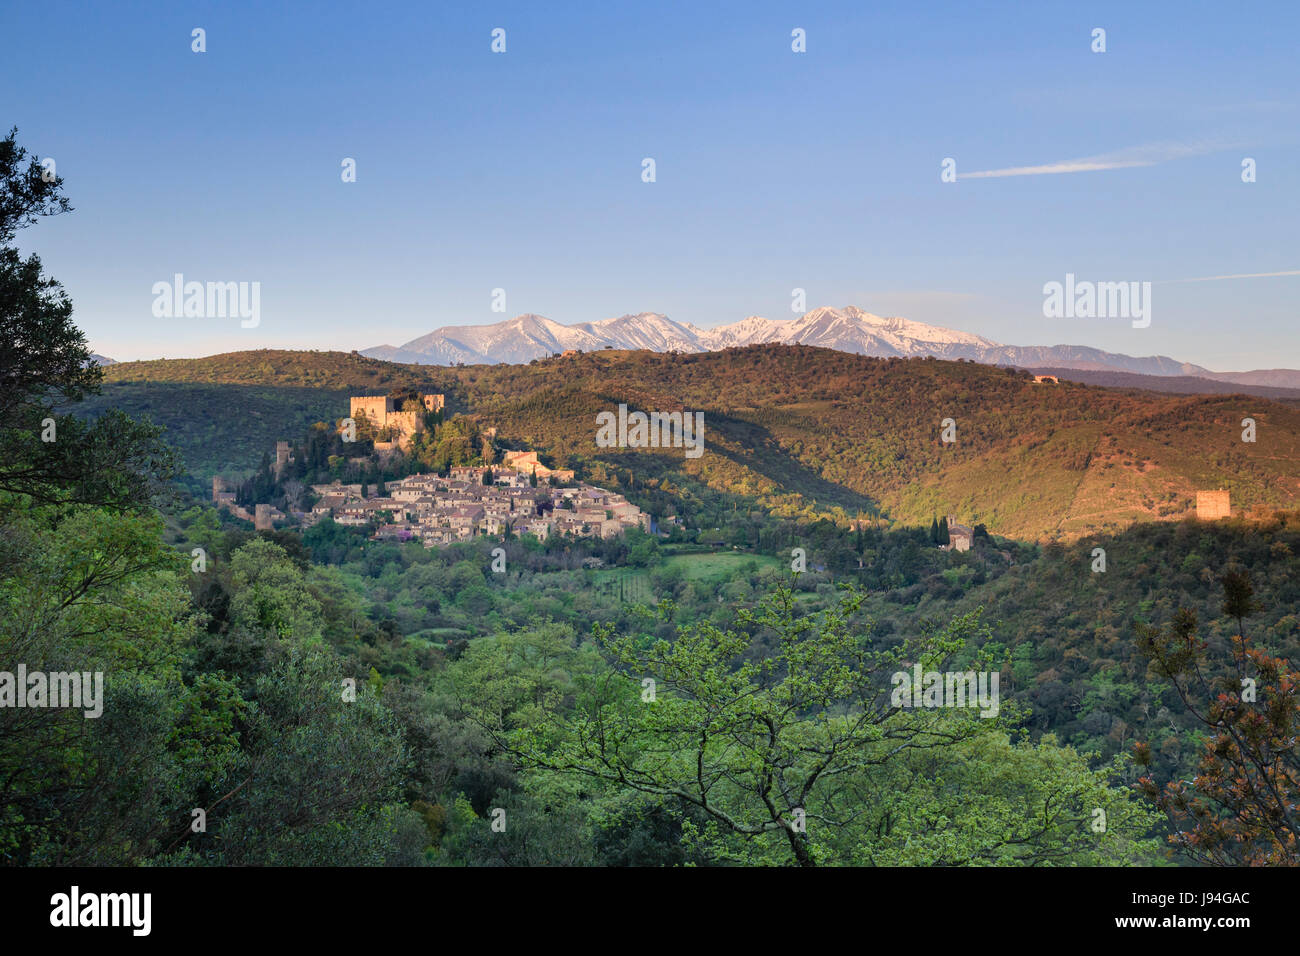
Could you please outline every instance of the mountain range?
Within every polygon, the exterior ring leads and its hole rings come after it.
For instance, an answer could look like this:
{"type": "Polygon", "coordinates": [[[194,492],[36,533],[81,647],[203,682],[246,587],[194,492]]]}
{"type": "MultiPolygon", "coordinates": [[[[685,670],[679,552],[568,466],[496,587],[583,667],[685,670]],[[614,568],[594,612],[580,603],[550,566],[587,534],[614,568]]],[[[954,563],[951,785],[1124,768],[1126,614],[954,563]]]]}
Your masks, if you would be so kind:
{"type": "Polygon", "coordinates": [[[524,363],[568,350],[594,351],[602,349],[701,352],[766,343],[809,345],[876,357],[925,357],[971,360],[983,364],[1132,373],[1142,375],[1192,377],[1243,385],[1300,388],[1300,371],[1287,369],[1218,372],[1163,356],[1134,357],[1082,346],[1061,345],[1024,347],[1001,344],[980,336],[897,317],[882,317],[852,306],[840,308],[820,307],[790,320],[774,320],[756,316],[707,330],[651,312],[626,315],[594,322],[566,325],[532,313],[488,325],[443,327],[399,346],[383,345],[363,350],[362,355],[393,362],[434,365],[524,363]]]}

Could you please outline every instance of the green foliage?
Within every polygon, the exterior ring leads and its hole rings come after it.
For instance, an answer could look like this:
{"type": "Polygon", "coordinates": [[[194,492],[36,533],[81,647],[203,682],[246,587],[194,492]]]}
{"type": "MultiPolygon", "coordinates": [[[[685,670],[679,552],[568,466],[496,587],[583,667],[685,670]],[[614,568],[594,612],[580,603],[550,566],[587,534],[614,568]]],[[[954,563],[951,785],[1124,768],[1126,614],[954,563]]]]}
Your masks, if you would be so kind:
{"type": "Polygon", "coordinates": [[[348,392],[296,387],[220,385],[216,384],[109,382],[101,392],[71,409],[80,417],[96,420],[116,409],[133,418],[147,417],[164,430],[164,439],[178,451],[187,473],[200,480],[193,485],[199,492],[215,473],[231,477],[252,471],[265,451],[274,449],[276,442],[302,436],[316,422],[337,420],[347,415],[348,392]]]}
{"type": "Polygon", "coordinates": [[[462,416],[455,416],[416,435],[412,442],[410,455],[419,466],[418,470],[446,474],[449,468],[454,466],[483,464],[482,453],[485,441],[476,421],[462,416]]]}
{"type": "MultiPolygon", "coordinates": [[[[671,641],[596,628],[608,662],[582,652],[563,630],[526,631],[473,646],[447,673],[462,712],[521,762],[529,790],[553,793],[563,779],[588,809],[586,826],[639,805],[666,814],[684,859],[753,864],[1116,863],[1147,859],[1151,850],[1142,839],[1154,816],[1115,784],[1121,765],[1091,771],[1085,758],[1049,739],[1012,746],[998,719],[901,708],[892,703],[887,676],[914,659],[927,668],[942,667],[982,630],[975,615],[956,620],[940,632],[890,648],[880,648],[853,625],[861,599],[849,594],[820,614],[799,616],[790,590],[779,589],[753,613],[739,615],[741,629],[723,631],[707,623],[679,628],[671,641]],[[776,650],[754,657],[752,630],[774,633],[776,650]],[[1096,810],[1105,811],[1103,829],[1095,829],[1096,810]]],[[[488,823],[461,803],[444,852],[484,856],[488,823]]]]}
{"type": "Polygon", "coordinates": [[[67,199],[61,195],[62,178],[46,180],[37,159],[16,143],[16,129],[0,142],[0,340],[5,344],[0,353],[0,491],[42,503],[63,502],[123,508],[142,508],[163,490],[177,468],[171,451],[158,441],[159,430],[146,422],[137,422],[116,411],[108,411],[91,426],[59,409],[98,391],[102,374],[92,359],[83,334],[71,321],[72,304],[59,283],[45,275],[36,254],[24,259],[11,243],[19,229],[37,222],[40,217],[70,211],[67,199]]]}
{"type": "Polygon", "coordinates": [[[83,508],[57,512],[49,508],[8,515],[0,545],[0,665],[9,672],[20,662],[28,672],[102,674],[101,716],[87,718],[85,708],[0,709],[0,853],[7,862],[51,864],[124,863],[149,850],[163,805],[180,787],[186,773],[172,760],[172,724],[187,706],[188,696],[180,682],[181,652],[194,630],[188,591],[180,579],[181,561],[159,541],[160,519],[83,508]]]}
{"type": "Polygon", "coordinates": [[[1130,788],[1134,770],[1124,757],[1093,770],[1088,758],[1047,735],[1036,743],[1012,741],[1003,733],[986,733],[948,749],[911,751],[894,763],[874,770],[859,783],[873,807],[853,836],[837,832],[835,840],[857,839],[853,858],[876,865],[1034,865],[1151,865],[1159,860],[1155,841],[1146,837],[1157,817],[1130,788]]]}

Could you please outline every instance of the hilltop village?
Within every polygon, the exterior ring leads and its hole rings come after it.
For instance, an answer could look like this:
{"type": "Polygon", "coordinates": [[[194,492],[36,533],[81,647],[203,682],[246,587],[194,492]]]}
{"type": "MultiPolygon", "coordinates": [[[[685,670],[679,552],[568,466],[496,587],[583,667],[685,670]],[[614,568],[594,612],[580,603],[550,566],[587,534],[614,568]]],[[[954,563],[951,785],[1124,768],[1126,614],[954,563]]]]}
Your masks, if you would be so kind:
{"type": "MultiPolygon", "coordinates": [[[[267,504],[255,504],[252,511],[237,504],[229,484],[220,477],[213,478],[213,502],[265,530],[287,522],[305,529],[328,517],[343,527],[376,527],[372,537],[379,540],[418,540],[430,548],[481,535],[502,538],[509,534],[530,534],[542,541],[555,534],[577,537],[614,537],[633,527],[652,532],[652,518],[622,495],[575,480],[573,470],[548,468],[533,451],[508,451],[500,465],[450,467],[448,475],[416,474],[375,487],[339,481],[310,485],[315,500],[309,511],[283,512],[267,504]]],[[[388,441],[374,443],[376,454],[384,457],[406,446],[422,428],[422,416],[410,411],[396,411],[392,399],[382,397],[353,397],[350,403],[353,420],[361,418],[392,436],[388,441]]],[[[278,442],[275,468],[281,472],[292,460],[289,442],[278,442]]],[[[444,406],[443,395],[421,395],[424,410],[438,413],[444,406]]]]}

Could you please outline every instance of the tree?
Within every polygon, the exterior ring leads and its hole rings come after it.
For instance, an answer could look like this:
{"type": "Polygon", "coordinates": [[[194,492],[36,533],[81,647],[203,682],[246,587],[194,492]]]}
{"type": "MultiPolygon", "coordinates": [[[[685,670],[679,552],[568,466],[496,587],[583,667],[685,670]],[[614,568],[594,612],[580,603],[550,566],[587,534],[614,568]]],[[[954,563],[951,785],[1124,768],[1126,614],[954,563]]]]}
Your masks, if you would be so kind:
{"type": "Polygon", "coordinates": [[[15,126],[4,140],[0,140],[0,183],[4,183],[0,195],[0,244],[8,245],[13,239],[18,229],[34,224],[41,217],[72,211],[69,201],[59,193],[64,183],[61,177],[49,177],[34,155],[24,168],[24,162],[30,154],[16,143],[17,129],[15,126]]]}
{"type": "Polygon", "coordinates": [[[1006,733],[991,731],[949,747],[910,751],[850,782],[870,810],[851,831],[837,834],[842,859],[856,864],[933,866],[1012,865],[1151,865],[1158,857],[1158,842],[1146,836],[1158,816],[1125,782],[1132,770],[1128,758],[1120,756],[1094,769],[1089,760],[1097,756],[1059,745],[1051,733],[1035,743],[1025,740],[1013,743],[1006,733]]]}
{"type": "Polygon", "coordinates": [[[31,673],[73,672],[100,675],[99,715],[87,718],[85,708],[0,706],[0,857],[10,863],[45,865],[128,864],[150,851],[166,806],[191,776],[202,776],[205,756],[178,759],[173,736],[190,696],[179,680],[182,647],[194,634],[189,592],[182,578],[185,561],[160,541],[160,518],[88,508],[64,509],[58,520],[50,507],[11,512],[0,533],[0,658],[0,669],[12,672],[18,661],[31,673]]]}
{"type": "Polygon", "coordinates": [[[348,702],[340,691],[342,674],[332,657],[318,648],[292,646],[271,670],[257,678],[252,695],[258,706],[248,722],[238,757],[218,786],[208,790],[202,806],[207,810],[208,833],[196,835],[182,826],[178,840],[167,848],[175,862],[221,865],[378,865],[413,862],[424,849],[424,827],[414,813],[396,803],[408,755],[395,719],[361,680],[357,682],[355,699],[348,702]]]}
{"type": "Polygon", "coordinates": [[[102,505],[114,508],[139,508],[162,490],[178,470],[174,454],[158,440],[162,430],[150,424],[135,422],[117,410],[107,411],[90,426],[61,409],[99,390],[103,374],[92,358],[82,332],[71,323],[72,304],[59,283],[44,275],[38,256],[23,258],[12,244],[16,232],[46,216],[72,211],[58,177],[47,179],[37,159],[16,143],[16,128],[0,144],[0,339],[6,346],[0,353],[0,490],[23,495],[37,502],[67,502],[102,505]]]}
{"type": "Polygon", "coordinates": [[[722,855],[759,854],[769,861],[815,866],[826,856],[822,836],[852,825],[869,811],[842,782],[911,751],[950,746],[991,729],[994,721],[964,715],[939,722],[931,713],[892,705],[889,677],[911,660],[935,669],[982,631],[975,613],[956,619],[941,632],[881,650],[849,627],[863,597],[850,593],[820,615],[797,616],[793,591],[782,585],[755,610],[739,609],[737,630],[722,630],[707,622],[678,627],[675,641],[649,641],[640,635],[616,636],[611,625],[596,624],[594,633],[614,669],[580,679],[573,715],[565,716],[553,696],[536,719],[510,730],[489,710],[468,705],[485,727],[528,768],[580,775],[697,810],[710,822],[691,831],[722,855]],[[756,632],[771,633],[773,649],[759,658],[749,652],[756,632]]]}
{"type": "Polygon", "coordinates": [[[230,566],[232,589],[230,620],[233,625],[282,637],[292,637],[299,642],[307,643],[319,639],[321,631],[321,606],[307,586],[304,574],[280,545],[260,537],[251,540],[232,555],[230,566]]]}
{"type": "MultiPolygon", "coordinates": [[[[1231,638],[1226,654],[1212,652],[1210,643],[1197,637],[1198,623],[1194,610],[1179,609],[1166,627],[1137,624],[1138,647],[1159,675],[1170,680],[1191,716],[1211,733],[1192,781],[1169,781],[1162,791],[1149,774],[1140,781],[1141,788],[1181,828],[1168,838],[1198,862],[1214,865],[1300,865],[1300,755],[1297,751],[1297,735],[1300,731],[1300,675],[1287,661],[1255,647],[1245,633],[1244,620],[1256,610],[1248,573],[1232,570],[1223,576],[1223,613],[1237,622],[1237,633],[1231,638]]],[[[1136,760],[1147,766],[1153,760],[1150,746],[1142,742],[1135,747],[1136,760]]]]}

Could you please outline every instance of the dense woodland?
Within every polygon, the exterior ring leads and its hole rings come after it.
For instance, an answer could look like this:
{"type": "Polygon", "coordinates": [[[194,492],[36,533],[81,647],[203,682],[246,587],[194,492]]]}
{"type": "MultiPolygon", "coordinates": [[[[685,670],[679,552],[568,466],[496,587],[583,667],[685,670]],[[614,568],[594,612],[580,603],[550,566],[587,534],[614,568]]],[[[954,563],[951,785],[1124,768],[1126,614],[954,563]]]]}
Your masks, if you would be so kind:
{"type": "Polygon", "coordinates": [[[553,365],[417,371],[329,353],[317,365],[271,352],[149,367],[181,378],[161,386],[138,368],[113,373],[169,430],[116,409],[59,285],[12,245],[17,230],[70,207],[12,135],[0,143],[0,324],[7,343],[0,389],[0,669],[102,671],[106,698],[99,719],[65,708],[0,708],[0,859],[11,865],[1075,865],[1296,864],[1295,658],[1300,640],[1300,515],[1277,471],[1294,463],[1295,409],[1256,403],[1271,458],[1218,439],[1240,410],[1224,397],[1152,399],[1074,386],[1050,394],[1013,372],[943,362],[881,362],[802,349],[758,349],[704,356],[598,355],[571,360],[558,387],[553,365]],[[213,508],[188,456],[199,439],[214,470],[242,469],[255,495],[284,493],[257,461],[278,438],[302,443],[300,482],[335,467],[329,416],[307,401],[264,427],[240,418],[240,393],[274,405],[279,389],[386,390],[420,386],[449,394],[448,417],[419,442],[406,466],[434,467],[487,451],[480,428],[493,425],[504,447],[531,445],[676,523],[669,537],[474,540],[440,549],[377,541],[326,520],[305,531],[259,531],[213,508]],[[1065,518],[1035,518],[1058,491],[1023,492],[1018,484],[1079,473],[1069,500],[1078,501],[1099,454],[1141,494],[1143,462],[1186,481],[1213,473],[1255,488],[1255,515],[1209,524],[1183,514],[1066,534],[1065,518]],[[666,455],[592,454],[576,430],[595,406],[708,407],[710,451],[695,465],[666,455]],[[912,667],[997,673],[1002,690],[999,712],[901,706],[890,696],[894,675],[912,667]],[[986,525],[968,553],[939,550],[938,519],[951,512],[986,525]],[[966,435],[956,449],[941,449],[930,421],[951,407],[966,435]],[[230,425],[185,398],[198,388],[225,390],[230,425]],[[965,506],[938,492],[939,481],[970,481],[965,506]],[[220,451],[227,426],[256,438],[220,451]],[[1041,537],[1014,531],[1035,521],[1051,525],[1041,537]]]}

